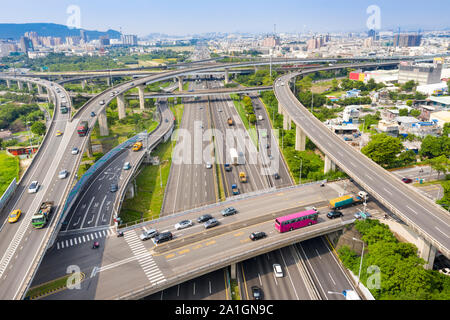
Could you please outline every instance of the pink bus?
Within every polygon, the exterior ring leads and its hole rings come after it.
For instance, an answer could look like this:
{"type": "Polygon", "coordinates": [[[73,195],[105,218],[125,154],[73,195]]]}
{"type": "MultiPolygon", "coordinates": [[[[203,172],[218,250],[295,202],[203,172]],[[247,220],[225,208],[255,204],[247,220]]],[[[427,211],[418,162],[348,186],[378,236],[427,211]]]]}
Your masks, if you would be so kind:
{"type": "Polygon", "coordinates": [[[309,210],[307,211],[300,212],[282,217],[277,218],[275,221],[275,228],[281,233],[289,231],[307,226],[312,225],[317,223],[318,213],[316,210],[309,210]]]}

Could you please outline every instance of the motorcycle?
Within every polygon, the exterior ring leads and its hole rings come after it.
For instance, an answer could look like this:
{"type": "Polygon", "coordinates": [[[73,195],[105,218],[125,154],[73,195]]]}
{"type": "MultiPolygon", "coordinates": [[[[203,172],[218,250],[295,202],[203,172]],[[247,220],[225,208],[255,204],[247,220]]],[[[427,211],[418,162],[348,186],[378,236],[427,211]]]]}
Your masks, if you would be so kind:
{"type": "Polygon", "coordinates": [[[119,232],[117,235],[117,237],[123,237],[124,235],[124,233],[123,232],[119,232]]]}
{"type": "Polygon", "coordinates": [[[99,248],[99,242],[94,242],[93,245],[92,249],[96,249],[99,248]]]}

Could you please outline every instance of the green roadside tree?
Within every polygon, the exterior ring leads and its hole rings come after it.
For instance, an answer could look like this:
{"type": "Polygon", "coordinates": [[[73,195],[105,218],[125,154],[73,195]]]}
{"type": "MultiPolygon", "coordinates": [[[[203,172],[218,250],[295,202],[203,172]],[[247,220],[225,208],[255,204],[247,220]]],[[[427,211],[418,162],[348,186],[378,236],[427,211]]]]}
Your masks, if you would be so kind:
{"type": "Polygon", "coordinates": [[[339,84],[338,80],[334,78],[332,81],[332,82],[331,86],[332,84],[331,90],[334,91],[340,90],[339,89],[339,84]]]}
{"type": "Polygon", "coordinates": [[[362,148],[361,152],[370,158],[377,163],[383,166],[388,166],[392,164],[396,159],[398,154],[403,150],[403,146],[400,139],[389,136],[385,134],[374,134],[372,138],[368,145],[362,148]]]}
{"type": "Polygon", "coordinates": [[[434,137],[429,135],[424,138],[419,153],[421,157],[430,159],[433,158],[438,157],[442,155],[450,156],[450,138],[444,135],[440,137],[434,137]]]}
{"type": "Polygon", "coordinates": [[[410,116],[416,117],[420,116],[421,112],[420,110],[414,109],[412,111],[411,109],[410,116]]]}
{"type": "Polygon", "coordinates": [[[408,109],[404,108],[402,109],[400,109],[399,112],[399,116],[408,116],[409,112],[408,114],[408,109]]]}
{"type": "Polygon", "coordinates": [[[32,133],[40,136],[44,135],[46,132],[46,125],[43,123],[39,121],[36,122],[35,121],[31,127],[31,129],[32,133]]]}
{"type": "Polygon", "coordinates": [[[441,156],[430,159],[425,162],[431,166],[432,170],[433,170],[437,171],[438,175],[438,180],[441,173],[446,173],[450,168],[450,161],[445,155],[441,155],[441,156]]]}
{"type": "Polygon", "coordinates": [[[450,123],[445,123],[443,129],[443,136],[448,136],[450,133],[450,123]]]}

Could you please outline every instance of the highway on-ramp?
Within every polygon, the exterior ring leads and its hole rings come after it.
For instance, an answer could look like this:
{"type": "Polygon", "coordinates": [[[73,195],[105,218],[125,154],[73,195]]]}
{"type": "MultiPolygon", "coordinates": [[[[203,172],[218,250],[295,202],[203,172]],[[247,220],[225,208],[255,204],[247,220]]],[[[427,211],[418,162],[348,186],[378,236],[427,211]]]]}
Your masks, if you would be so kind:
{"type": "MultiPolygon", "coordinates": [[[[382,168],[359,151],[353,148],[336,135],[309,112],[297,99],[289,88],[289,82],[293,77],[303,73],[295,73],[280,77],[274,84],[274,90],[279,103],[289,116],[311,140],[314,144],[336,163],[336,165],[350,176],[374,197],[397,215],[446,256],[450,258],[450,217],[447,212],[434,203],[405,184],[391,173],[382,168]]],[[[306,72],[313,72],[313,69],[306,72]]]]}

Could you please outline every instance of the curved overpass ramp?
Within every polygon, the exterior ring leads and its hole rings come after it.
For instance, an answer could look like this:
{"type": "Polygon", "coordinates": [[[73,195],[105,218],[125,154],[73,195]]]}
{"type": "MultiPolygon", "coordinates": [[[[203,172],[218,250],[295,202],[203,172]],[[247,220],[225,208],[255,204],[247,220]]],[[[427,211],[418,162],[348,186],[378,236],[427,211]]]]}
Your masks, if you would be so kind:
{"type": "Polygon", "coordinates": [[[398,216],[409,226],[434,247],[438,249],[441,253],[450,258],[450,217],[448,213],[432,201],[405,184],[392,174],[346,143],[331,131],[320,121],[311,114],[306,107],[301,104],[290,90],[289,83],[294,77],[325,69],[324,68],[285,75],[276,80],[274,87],[274,92],[283,111],[288,114],[290,119],[308,136],[315,145],[319,148],[336,164],[374,197],[398,216]]]}

